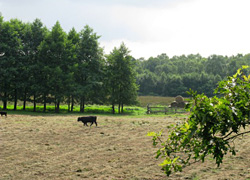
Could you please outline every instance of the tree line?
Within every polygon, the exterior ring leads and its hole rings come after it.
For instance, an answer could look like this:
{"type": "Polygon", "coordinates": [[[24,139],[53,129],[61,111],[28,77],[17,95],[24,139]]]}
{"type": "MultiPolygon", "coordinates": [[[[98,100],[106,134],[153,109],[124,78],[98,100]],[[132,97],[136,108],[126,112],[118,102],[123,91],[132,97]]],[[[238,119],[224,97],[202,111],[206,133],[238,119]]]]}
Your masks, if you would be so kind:
{"type": "Polygon", "coordinates": [[[115,113],[115,105],[118,105],[118,113],[123,112],[123,104],[129,105],[136,102],[138,87],[136,83],[135,61],[130,54],[130,52],[123,42],[120,47],[116,48],[106,56],[98,41],[100,37],[87,25],[78,33],[73,27],[67,34],[62,28],[58,20],[50,31],[38,18],[31,23],[25,23],[17,19],[12,19],[5,22],[0,13],[0,99],[3,103],[3,109],[7,109],[7,104],[9,101],[14,102],[14,110],[16,110],[18,101],[23,102],[23,110],[25,110],[27,102],[33,102],[33,111],[36,111],[38,102],[43,104],[43,111],[46,111],[47,105],[53,103],[55,106],[55,112],[59,112],[61,103],[68,103],[68,111],[73,111],[75,104],[80,104],[80,111],[83,112],[87,103],[105,104],[112,104],[112,113],[115,113]]]}
{"type": "Polygon", "coordinates": [[[35,19],[33,23],[25,23],[17,19],[13,19],[5,22],[0,13],[0,99],[3,103],[3,109],[7,109],[7,102],[14,102],[14,110],[17,110],[17,102],[23,102],[23,109],[25,110],[27,101],[33,103],[33,109],[36,111],[37,104],[43,104],[43,110],[46,111],[47,105],[53,103],[55,104],[55,111],[59,112],[61,103],[68,104],[68,110],[73,112],[75,104],[80,104],[80,112],[84,112],[85,105],[89,103],[102,104],[108,104],[112,106],[112,112],[115,113],[115,106],[118,105],[118,112],[123,112],[123,105],[130,105],[136,103],[137,95],[176,96],[178,95],[187,96],[186,92],[190,89],[211,97],[215,88],[219,82],[227,77],[232,75],[243,65],[250,65],[250,54],[231,56],[212,55],[206,58],[198,54],[194,54],[170,57],[165,54],[160,55],[146,59],[142,58],[136,59],[131,56],[130,52],[123,42],[119,47],[115,47],[110,54],[105,55],[103,50],[100,46],[99,41],[100,36],[96,34],[92,28],[87,25],[78,33],[73,27],[67,34],[62,28],[58,21],[50,31],[39,19],[35,19]]]}
{"type": "Polygon", "coordinates": [[[213,96],[214,89],[216,88],[219,82],[236,73],[238,69],[244,65],[250,65],[250,54],[244,55],[240,54],[233,56],[212,55],[206,58],[198,54],[194,54],[178,56],[169,57],[165,54],[161,54],[156,57],[151,57],[146,60],[142,58],[137,60],[136,68],[137,74],[137,82],[140,86],[139,95],[173,96],[181,95],[184,96],[189,96],[186,92],[190,89],[196,91],[200,94],[203,93],[210,97],[213,96]]]}

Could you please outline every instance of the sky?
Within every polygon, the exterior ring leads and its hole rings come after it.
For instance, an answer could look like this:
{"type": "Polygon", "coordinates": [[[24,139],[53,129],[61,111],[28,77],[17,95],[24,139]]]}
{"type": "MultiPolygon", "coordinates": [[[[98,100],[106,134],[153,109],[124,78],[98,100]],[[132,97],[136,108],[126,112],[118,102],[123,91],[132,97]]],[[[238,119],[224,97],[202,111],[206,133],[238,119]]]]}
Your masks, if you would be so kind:
{"type": "Polygon", "coordinates": [[[67,33],[74,27],[78,32],[82,30],[85,25],[89,25],[97,34],[101,36],[99,40],[101,47],[104,47],[105,53],[108,54],[112,51],[114,47],[119,47],[123,41],[130,51],[132,56],[136,58],[144,58],[155,57],[163,53],[167,54],[169,57],[199,53],[202,57],[207,57],[213,54],[230,56],[239,54],[246,54],[250,53],[250,25],[249,21],[250,15],[250,0],[0,0],[0,11],[6,22],[12,18],[17,18],[25,22],[33,22],[36,18],[40,19],[50,30],[58,20],[63,28],[67,33]]]}

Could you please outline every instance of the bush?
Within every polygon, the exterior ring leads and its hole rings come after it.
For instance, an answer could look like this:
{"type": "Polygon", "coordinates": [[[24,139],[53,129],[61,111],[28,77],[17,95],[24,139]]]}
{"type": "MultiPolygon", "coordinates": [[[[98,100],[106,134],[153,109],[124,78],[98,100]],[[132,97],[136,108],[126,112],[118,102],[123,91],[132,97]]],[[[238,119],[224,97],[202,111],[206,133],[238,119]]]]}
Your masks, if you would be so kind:
{"type": "Polygon", "coordinates": [[[162,157],[164,160],[160,165],[168,177],[173,172],[182,171],[182,168],[196,162],[201,160],[203,163],[208,155],[212,155],[218,167],[223,161],[223,156],[229,152],[236,156],[235,146],[234,148],[233,140],[238,137],[250,132],[245,130],[246,126],[250,124],[250,75],[248,77],[244,74],[244,70],[249,66],[243,66],[234,76],[230,77],[226,80],[220,82],[215,92],[217,96],[209,98],[203,94],[198,94],[190,89],[189,94],[193,97],[185,108],[191,111],[189,118],[181,123],[168,127],[171,131],[167,140],[163,142],[161,139],[162,132],[159,133],[151,132],[147,135],[153,137],[153,145],[155,146],[161,141],[161,145],[157,152],[156,158],[162,157]],[[241,132],[242,128],[246,131],[241,132]]]}

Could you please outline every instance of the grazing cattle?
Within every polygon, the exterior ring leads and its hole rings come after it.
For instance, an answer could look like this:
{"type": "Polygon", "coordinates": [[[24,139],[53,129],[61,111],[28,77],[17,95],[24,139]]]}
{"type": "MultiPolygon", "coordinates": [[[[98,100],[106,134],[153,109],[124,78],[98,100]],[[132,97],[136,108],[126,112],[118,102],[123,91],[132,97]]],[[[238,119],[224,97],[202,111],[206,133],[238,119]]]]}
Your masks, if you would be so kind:
{"type": "Polygon", "coordinates": [[[78,117],[78,121],[80,121],[85,125],[83,126],[88,126],[87,123],[90,122],[91,122],[91,126],[90,124],[91,127],[93,123],[95,123],[97,127],[97,120],[96,122],[97,117],[95,116],[88,116],[86,117],[78,117]]]}
{"type": "Polygon", "coordinates": [[[5,112],[1,111],[0,113],[2,117],[3,115],[7,116],[7,112],[5,112]]]}

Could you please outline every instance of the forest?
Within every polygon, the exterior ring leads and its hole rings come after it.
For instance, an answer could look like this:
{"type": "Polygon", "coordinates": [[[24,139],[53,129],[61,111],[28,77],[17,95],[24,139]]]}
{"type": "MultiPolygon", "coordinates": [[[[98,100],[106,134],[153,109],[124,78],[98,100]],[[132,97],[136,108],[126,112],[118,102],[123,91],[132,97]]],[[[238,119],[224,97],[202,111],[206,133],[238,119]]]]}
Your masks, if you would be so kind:
{"type": "Polygon", "coordinates": [[[244,55],[240,54],[233,56],[212,55],[207,58],[203,57],[198,54],[194,54],[170,57],[169,58],[166,54],[162,54],[156,57],[151,57],[146,60],[142,58],[137,60],[136,72],[138,73],[137,78],[137,82],[140,86],[139,93],[141,95],[169,96],[178,96],[176,95],[189,96],[186,92],[190,89],[196,91],[200,94],[203,93],[209,97],[213,96],[214,90],[218,85],[218,81],[219,82],[236,73],[239,68],[243,65],[250,65],[250,54],[244,55]]]}
{"type": "Polygon", "coordinates": [[[0,15],[0,99],[3,104],[3,109],[7,109],[7,102],[13,102],[15,111],[18,101],[23,102],[23,111],[25,109],[27,102],[31,102],[35,111],[38,103],[43,104],[43,110],[46,111],[47,104],[54,104],[56,113],[60,111],[60,104],[68,104],[68,110],[73,111],[75,105],[79,103],[81,112],[84,112],[85,104],[105,104],[112,105],[113,113],[115,112],[115,106],[118,106],[118,113],[123,112],[123,106],[128,105],[137,104],[137,95],[171,96],[171,97],[179,95],[187,96],[186,92],[190,89],[211,97],[218,82],[234,74],[243,65],[250,65],[250,54],[243,55],[241,54],[229,56],[213,55],[206,58],[198,54],[194,54],[169,57],[164,53],[155,57],[151,57],[147,59],[142,58],[136,59],[130,55],[130,51],[123,42],[120,46],[115,48],[108,54],[104,54],[104,50],[100,45],[99,40],[101,36],[97,35],[92,28],[87,25],[78,33],[73,27],[68,33],[64,31],[58,20],[50,30],[38,18],[31,23],[25,23],[18,19],[12,19],[8,21],[4,21],[4,17],[0,15]]]}
{"type": "Polygon", "coordinates": [[[14,102],[14,110],[17,110],[17,102],[23,102],[23,110],[25,110],[27,102],[33,103],[33,111],[35,111],[38,103],[43,104],[43,111],[45,112],[48,104],[55,104],[55,112],[59,112],[61,103],[68,104],[68,110],[73,111],[75,103],[80,104],[80,112],[84,112],[85,104],[107,104],[112,105],[113,113],[115,112],[115,105],[118,105],[118,113],[123,112],[123,104],[132,104],[136,103],[138,85],[136,83],[135,66],[135,62],[129,52],[128,48],[122,42],[119,48],[115,48],[108,55],[104,55],[103,50],[100,46],[98,41],[100,37],[87,25],[78,33],[73,27],[69,33],[64,32],[59,22],[54,25],[51,30],[47,29],[38,18],[32,23],[24,23],[16,18],[9,21],[4,21],[2,16],[0,16],[0,97],[3,104],[3,109],[7,109],[7,102],[14,102]]]}

